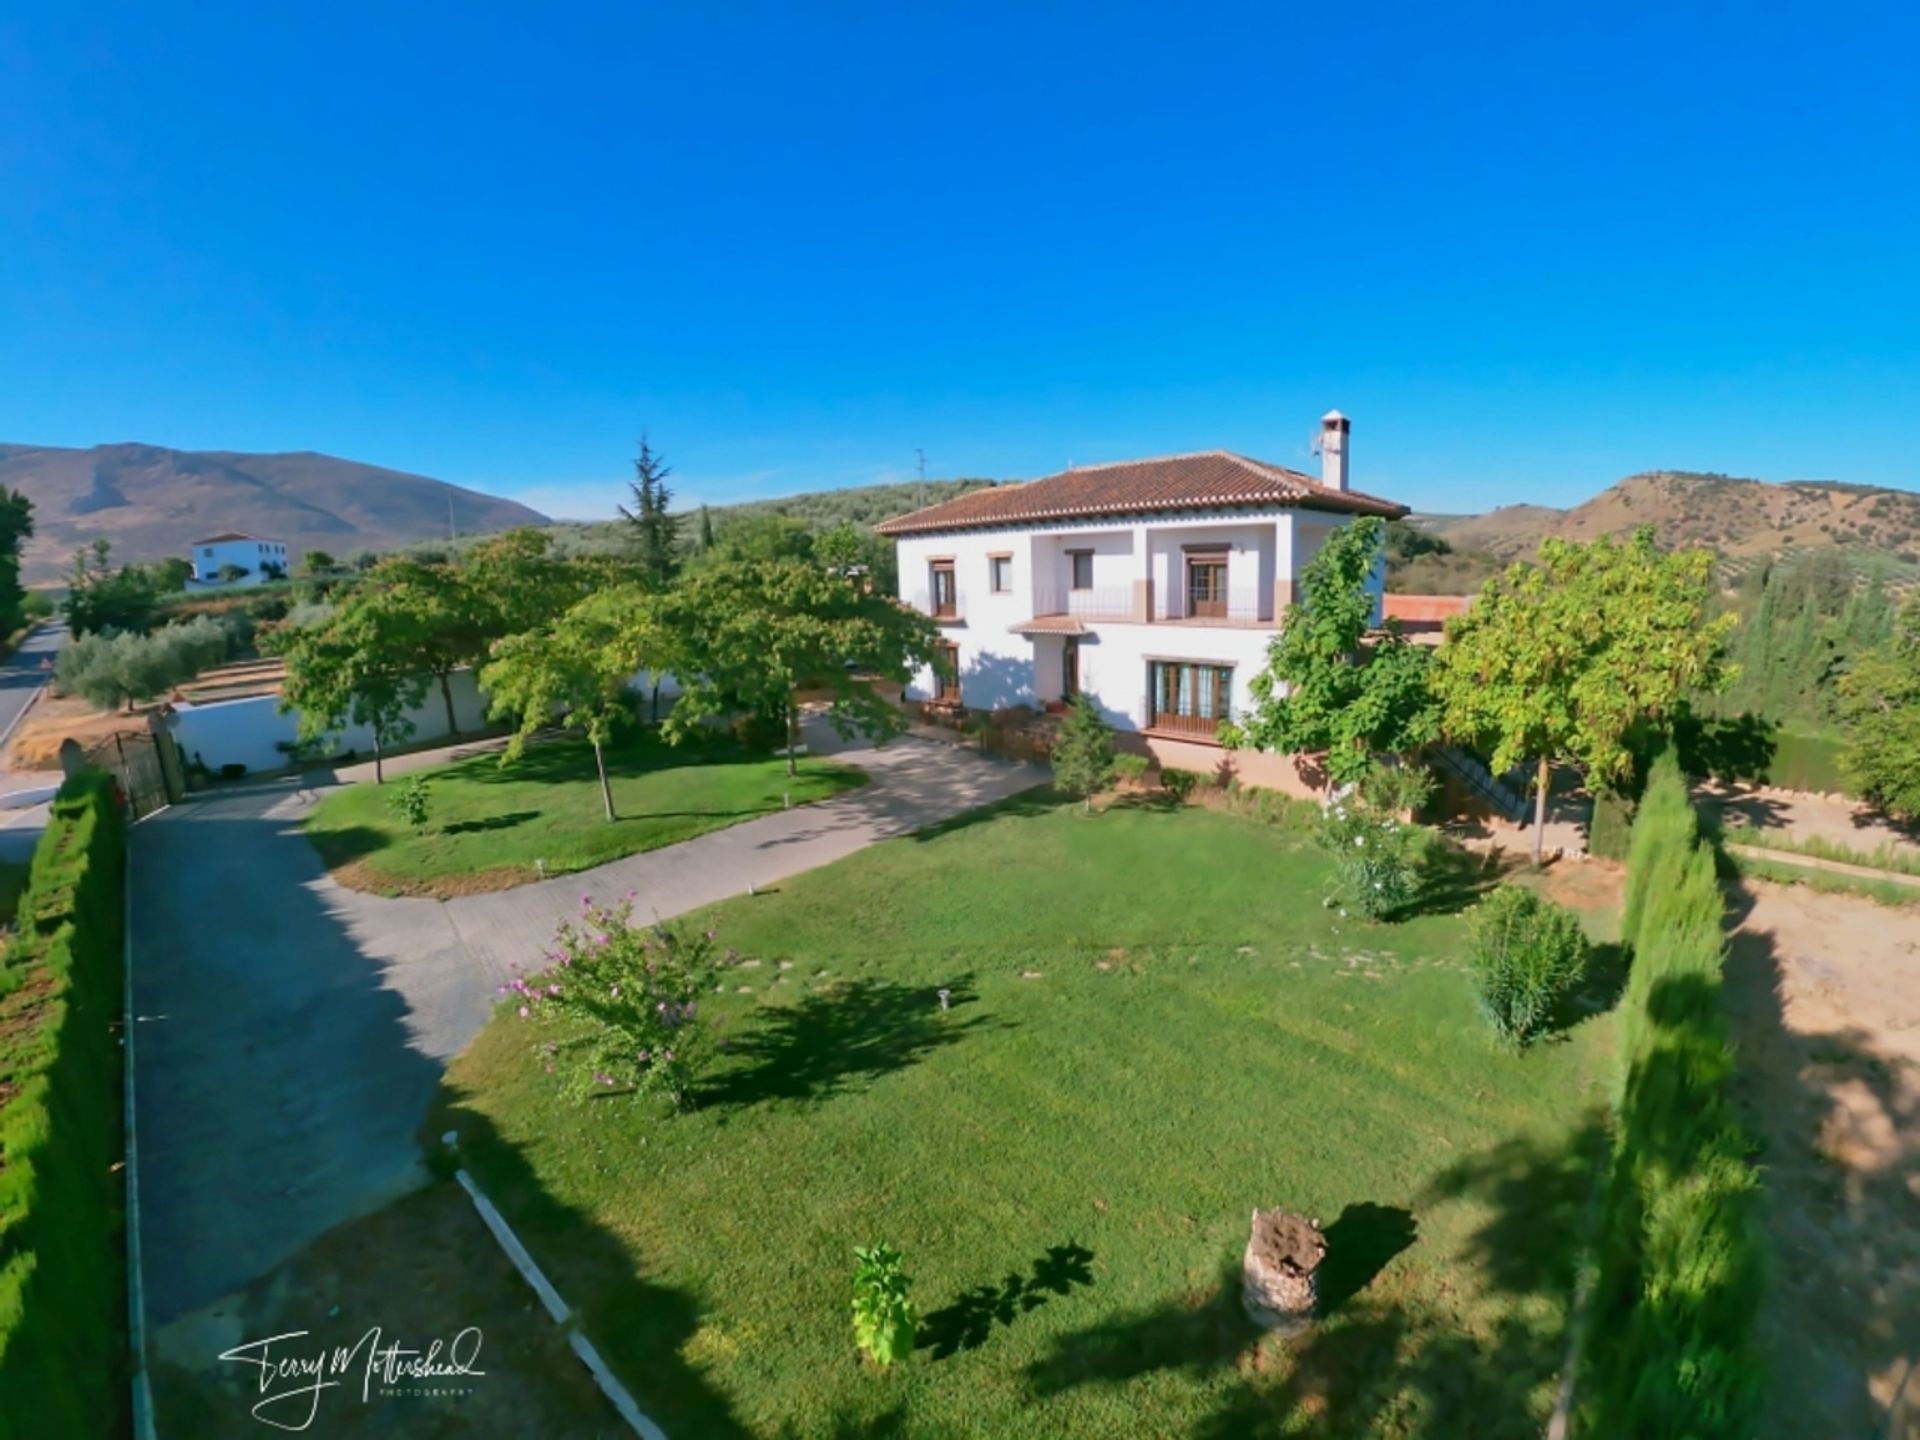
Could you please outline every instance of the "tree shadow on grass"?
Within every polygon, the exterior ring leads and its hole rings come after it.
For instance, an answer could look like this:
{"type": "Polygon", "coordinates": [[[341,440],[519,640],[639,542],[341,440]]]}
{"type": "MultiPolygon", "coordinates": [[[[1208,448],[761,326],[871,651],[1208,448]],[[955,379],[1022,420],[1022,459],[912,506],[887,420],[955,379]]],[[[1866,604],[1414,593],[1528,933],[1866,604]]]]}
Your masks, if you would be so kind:
{"type": "Polygon", "coordinates": [[[1080,799],[1047,786],[1039,786],[920,829],[912,835],[916,841],[932,840],[975,825],[1009,817],[1030,819],[1044,817],[1065,806],[1082,804],[1080,799]]]}
{"type": "Polygon", "coordinates": [[[1411,1213],[1365,1202],[1349,1206],[1329,1230],[1321,1315],[1307,1331],[1291,1337],[1272,1336],[1251,1325],[1242,1312],[1239,1256],[1224,1256],[1212,1286],[1062,1337],[1025,1375],[1043,1399],[1083,1385],[1121,1385],[1164,1373],[1212,1387],[1218,1397],[1212,1411],[1180,1432],[1201,1440],[1259,1440],[1263,1437],[1346,1437],[1378,1433],[1504,1440],[1537,1440],[1567,1345],[1565,1323],[1605,1139],[1597,1112],[1561,1143],[1516,1138],[1460,1163],[1436,1179],[1424,1196],[1433,1202],[1473,1200],[1489,1212],[1457,1257],[1462,1270],[1511,1303],[1500,1316],[1469,1330],[1444,1292],[1425,1303],[1369,1293],[1366,1288],[1387,1262],[1416,1241],[1411,1213]]]}
{"type": "MultiPolygon", "coordinates": [[[[702,1324],[703,1308],[694,1294],[647,1278],[634,1253],[592,1215],[553,1197],[517,1145],[501,1135],[486,1115],[468,1106],[461,1092],[445,1082],[421,1134],[430,1155],[446,1157],[436,1138],[448,1130],[458,1134],[458,1161],[435,1161],[439,1169],[462,1164],[506,1218],[553,1285],[577,1313],[581,1327],[613,1371],[626,1383],[640,1406],[670,1434],[748,1440],[751,1432],[734,1414],[726,1398],[707,1384],[699,1369],[680,1357],[702,1324]]],[[[547,1323],[529,1294],[527,1325],[547,1323]]],[[[605,1433],[613,1434],[618,1426],[609,1407],[605,1433]]]]}
{"type": "Polygon", "coordinates": [[[1323,1316],[1330,1315],[1372,1282],[1393,1258],[1412,1246],[1418,1236],[1418,1225],[1410,1210],[1362,1201],[1345,1207],[1339,1217],[1323,1231],[1328,1249],[1318,1272],[1318,1311],[1323,1316]]]}
{"type": "Polygon", "coordinates": [[[1493,888],[1518,864],[1517,859],[1505,860],[1493,853],[1483,853],[1437,838],[1428,844],[1421,858],[1412,897],[1387,918],[1398,921],[1425,915],[1451,915],[1468,908],[1493,888]]]}
{"type": "Polygon", "coordinates": [[[1624,993],[1629,973],[1629,958],[1625,947],[1616,942],[1606,942],[1590,947],[1585,968],[1578,983],[1563,997],[1551,1018],[1551,1033],[1562,1036],[1582,1020],[1613,1010],[1624,993]]]}
{"type": "Polygon", "coordinates": [[[1009,1023],[986,1016],[956,1013],[978,1003],[969,976],[960,976],[940,987],[879,981],[855,981],[810,995],[794,1004],[760,1011],[757,1028],[728,1044],[735,1064],[701,1088],[698,1103],[719,1108],[750,1105],[765,1100],[818,1101],[903,1069],[977,1031],[1009,1023]],[[948,1009],[942,1009],[939,989],[946,989],[948,1009]]]}
{"type": "Polygon", "coordinates": [[[512,828],[538,818],[541,812],[528,810],[504,813],[472,820],[458,822],[440,827],[441,833],[449,835],[495,831],[512,828]]]}
{"type": "Polygon", "coordinates": [[[1069,1295],[1076,1286],[1089,1287],[1094,1283],[1091,1269],[1094,1253],[1071,1241],[1051,1247],[1033,1262],[1030,1275],[1011,1271],[1001,1283],[976,1286],[951,1304],[925,1317],[917,1348],[930,1349],[935,1360],[984,1345],[996,1324],[1009,1327],[1018,1317],[1044,1305],[1050,1297],[1069,1295]]]}
{"type": "Polygon", "coordinates": [[[334,829],[306,829],[305,833],[325,867],[332,869],[387,848],[393,843],[391,837],[374,827],[355,825],[334,829]]]}

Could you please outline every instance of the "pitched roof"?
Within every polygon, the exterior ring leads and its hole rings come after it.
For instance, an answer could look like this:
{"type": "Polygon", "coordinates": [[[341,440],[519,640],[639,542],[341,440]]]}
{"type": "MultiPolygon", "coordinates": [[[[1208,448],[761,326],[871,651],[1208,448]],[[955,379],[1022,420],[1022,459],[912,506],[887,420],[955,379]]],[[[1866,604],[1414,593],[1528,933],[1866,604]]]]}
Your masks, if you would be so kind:
{"type": "Polygon", "coordinates": [[[190,542],[195,545],[199,545],[239,541],[258,541],[264,538],[241,532],[225,532],[190,542]]]}
{"type": "Polygon", "coordinates": [[[883,536],[1130,513],[1205,508],[1286,506],[1397,518],[1409,513],[1405,505],[1358,492],[1336,490],[1296,471],[1222,450],[1080,467],[1025,483],[985,488],[878,524],[873,529],[883,536]]]}

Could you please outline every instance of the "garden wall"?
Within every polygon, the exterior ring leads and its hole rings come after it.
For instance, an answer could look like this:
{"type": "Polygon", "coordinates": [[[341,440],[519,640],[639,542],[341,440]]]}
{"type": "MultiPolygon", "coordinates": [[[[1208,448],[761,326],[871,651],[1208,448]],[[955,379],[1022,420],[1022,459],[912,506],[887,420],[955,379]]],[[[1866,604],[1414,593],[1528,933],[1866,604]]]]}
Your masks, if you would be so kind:
{"type": "Polygon", "coordinates": [[[0,1440],[47,1436],[98,1437],[123,1433],[127,1423],[126,1277],[124,1272],[120,1021],[122,1017],[124,884],[122,815],[107,774],[86,770],[60,787],[19,904],[16,933],[0,960],[0,1440]]]}
{"type": "MultiPolygon", "coordinates": [[[[280,770],[291,763],[282,745],[291,745],[297,737],[298,714],[280,712],[278,694],[204,703],[176,702],[166,722],[188,764],[197,757],[216,775],[224,765],[244,765],[249,773],[280,770]]],[[[487,702],[470,670],[460,670],[449,677],[460,734],[485,729],[487,702]]],[[[446,709],[438,685],[430,683],[423,703],[408,713],[415,727],[408,744],[447,737],[446,709]]],[[[337,755],[350,751],[357,756],[371,758],[374,738],[370,726],[349,726],[318,752],[337,755]]]]}
{"type": "Polygon", "coordinates": [[[1622,1015],[1622,1076],[1615,1144],[1604,1199],[1589,1349],[1584,1432],[1593,1436],[1668,1435],[1703,1440],[1745,1440],[1756,1433],[1761,1374],[1751,1339],[1762,1284],[1752,1147],[1736,1117],[1733,1096],[1734,1061],[1722,1007],[1725,910],[1711,846],[1702,843],[1685,780],[1670,753],[1657,763],[1632,831],[1622,929],[1631,964],[1622,1015]]]}

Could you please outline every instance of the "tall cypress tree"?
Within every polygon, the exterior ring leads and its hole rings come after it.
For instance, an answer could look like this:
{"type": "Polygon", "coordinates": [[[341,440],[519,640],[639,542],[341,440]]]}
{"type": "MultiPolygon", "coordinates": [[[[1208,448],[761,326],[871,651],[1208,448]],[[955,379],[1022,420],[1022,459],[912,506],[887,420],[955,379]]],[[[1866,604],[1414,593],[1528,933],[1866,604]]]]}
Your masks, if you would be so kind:
{"type": "Polygon", "coordinates": [[[676,575],[680,561],[677,549],[679,518],[668,512],[672,494],[665,482],[671,472],[661,455],[653,451],[644,431],[634,463],[635,479],[629,484],[634,508],[620,507],[620,512],[632,527],[630,539],[642,582],[654,588],[664,588],[676,575]]]}

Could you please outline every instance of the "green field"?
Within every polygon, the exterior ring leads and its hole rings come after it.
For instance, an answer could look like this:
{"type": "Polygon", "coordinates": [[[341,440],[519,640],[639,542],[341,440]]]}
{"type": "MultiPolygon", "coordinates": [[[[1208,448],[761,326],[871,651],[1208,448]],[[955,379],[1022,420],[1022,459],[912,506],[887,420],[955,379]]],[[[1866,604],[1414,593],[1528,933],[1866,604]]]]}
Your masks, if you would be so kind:
{"type": "Polygon", "coordinates": [[[797,776],[788,777],[784,758],[752,754],[722,738],[670,747],[651,730],[631,730],[607,750],[617,821],[606,822],[591,749],[582,739],[540,741],[507,766],[490,753],[417,772],[430,785],[430,822],[418,834],[389,805],[399,781],[348,785],[324,797],[306,821],[307,833],[330,868],[355,887],[399,894],[455,894],[536,880],[538,860],[549,875],[572,872],[683,840],[782,808],[824,799],[864,783],[863,775],[853,767],[802,757],[797,776]]]}
{"type": "Polygon", "coordinates": [[[504,1011],[451,1069],[446,1106],[426,1130],[459,1129],[463,1156],[583,1318],[593,1341],[671,1435],[768,1436],[1538,1436],[1565,1351],[1565,1317],[1599,1135],[1611,1019],[1591,1021],[1520,1057],[1496,1049],[1465,990],[1460,886],[1430,896],[1432,912],[1391,927],[1343,920],[1322,906],[1326,863],[1297,836],[1231,813],[1125,804],[1092,816],[1030,796],[929,836],[898,840],[691,918],[742,956],[708,1013],[730,1042],[695,1111],[672,1118],[631,1102],[562,1100],[533,1053],[539,1033],[504,1011]],[[1252,1208],[1279,1205],[1321,1219],[1330,1239],[1319,1326],[1291,1343],[1255,1335],[1240,1316],[1237,1270],[1252,1208]],[[848,1305],[851,1247],[883,1239],[905,1250],[923,1320],[923,1348],[890,1373],[868,1368],[852,1348],[848,1305]]]}

